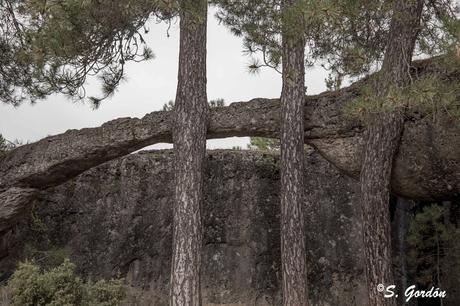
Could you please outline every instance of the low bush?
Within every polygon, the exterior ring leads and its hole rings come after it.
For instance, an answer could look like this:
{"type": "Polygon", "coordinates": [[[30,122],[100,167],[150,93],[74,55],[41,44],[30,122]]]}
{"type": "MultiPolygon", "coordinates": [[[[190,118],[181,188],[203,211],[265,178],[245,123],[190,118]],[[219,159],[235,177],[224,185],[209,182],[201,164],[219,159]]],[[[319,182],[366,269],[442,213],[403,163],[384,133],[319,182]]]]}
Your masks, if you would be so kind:
{"type": "Polygon", "coordinates": [[[86,283],[75,274],[75,265],[66,259],[62,264],[49,270],[45,271],[33,262],[27,262],[21,263],[13,275],[8,284],[8,288],[10,293],[11,305],[16,306],[120,306],[125,296],[125,290],[122,280],[101,280],[95,283],[90,282],[86,283]]]}

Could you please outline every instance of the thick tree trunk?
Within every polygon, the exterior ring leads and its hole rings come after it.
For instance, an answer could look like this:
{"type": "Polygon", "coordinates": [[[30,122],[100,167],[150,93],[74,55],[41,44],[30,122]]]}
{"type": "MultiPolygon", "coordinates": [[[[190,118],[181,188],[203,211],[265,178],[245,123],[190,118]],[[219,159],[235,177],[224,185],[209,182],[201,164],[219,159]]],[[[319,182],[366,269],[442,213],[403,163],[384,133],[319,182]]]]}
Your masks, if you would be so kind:
{"type": "Polygon", "coordinates": [[[201,305],[200,282],[202,235],[201,207],[203,182],[203,166],[206,150],[206,137],[208,108],[206,88],[206,38],[207,0],[185,0],[181,3],[180,26],[180,46],[178,84],[174,110],[175,114],[174,127],[175,173],[174,213],[173,228],[173,253],[171,279],[170,305],[178,306],[191,305],[195,306],[201,305]]]}
{"type": "MultiPolygon", "coordinates": [[[[281,208],[281,244],[283,305],[290,306],[297,306],[308,305],[306,254],[306,242],[303,207],[304,196],[303,192],[304,178],[304,134],[305,70],[304,64],[305,44],[302,28],[302,15],[284,21],[283,42],[283,83],[281,97],[281,208]],[[294,28],[299,26],[296,36],[294,28]]],[[[285,0],[282,5],[284,14],[295,4],[296,0],[285,0]]]]}
{"type": "Polygon", "coordinates": [[[396,305],[395,300],[383,298],[383,293],[377,290],[378,284],[391,285],[395,284],[392,272],[391,245],[390,218],[389,213],[390,180],[394,154],[398,147],[402,125],[401,115],[397,114],[386,114],[382,121],[373,125],[366,133],[363,166],[360,178],[363,224],[363,237],[365,256],[365,264],[370,305],[396,305]]]}
{"type": "MultiPolygon", "coordinates": [[[[403,110],[396,109],[374,117],[364,136],[364,156],[360,178],[361,199],[363,218],[363,240],[364,244],[366,273],[370,306],[396,305],[396,298],[385,298],[383,293],[378,290],[379,284],[386,286],[395,284],[392,269],[389,199],[390,195],[390,183],[393,165],[393,160],[399,146],[404,124],[403,110]]],[[[421,15],[423,7],[423,0],[397,0],[394,5],[392,21],[382,69],[374,87],[377,96],[386,97],[391,87],[401,88],[410,82],[410,68],[415,42],[418,34],[421,15]]]]}

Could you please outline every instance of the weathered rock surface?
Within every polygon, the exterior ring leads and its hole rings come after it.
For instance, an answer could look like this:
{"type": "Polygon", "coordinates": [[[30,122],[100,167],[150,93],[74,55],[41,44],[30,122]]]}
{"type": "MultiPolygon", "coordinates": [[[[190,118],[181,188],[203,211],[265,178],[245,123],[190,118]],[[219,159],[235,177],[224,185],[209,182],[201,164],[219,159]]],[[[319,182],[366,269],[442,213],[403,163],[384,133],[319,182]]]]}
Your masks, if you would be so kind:
{"type": "MultiPolygon", "coordinates": [[[[95,166],[158,142],[171,142],[171,132],[172,120],[170,112],[152,112],[141,119],[133,118],[121,118],[105,123],[101,127],[67,131],[66,133],[45,138],[35,143],[22,146],[0,157],[0,193],[12,187],[44,189],[58,185],[95,166]]],[[[428,200],[442,200],[454,198],[460,194],[460,120],[451,116],[448,112],[440,111],[436,120],[422,112],[412,112],[407,114],[400,152],[396,157],[396,169],[392,177],[392,185],[395,193],[410,198],[428,200]]],[[[344,107],[359,95],[359,90],[363,84],[362,80],[347,88],[314,96],[307,96],[305,103],[305,142],[315,146],[324,157],[348,174],[356,176],[360,169],[360,146],[362,134],[365,128],[362,123],[348,118],[344,113],[344,107]]],[[[220,138],[234,136],[257,136],[278,138],[280,120],[278,99],[254,99],[243,103],[233,103],[227,107],[220,107],[212,109],[209,117],[208,138],[220,138]]],[[[449,83],[460,82],[460,67],[454,67],[445,72],[438,66],[442,58],[435,58],[414,63],[414,78],[435,71],[449,83]]]]}
{"type": "MultiPolygon", "coordinates": [[[[26,250],[35,249],[41,251],[57,248],[67,248],[82,274],[94,278],[124,275],[134,285],[148,290],[155,299],[153,305],[166,305],[172,245],[172,152],[143,152],[115,160],[88,171],[60,186],[42,193],[34,208],[32,217],[16,226],[3,244],[7,244],[9,252],[0,262],[1,271],[6,278],[17,259],[23,257],[26,250]]],[[[243,151],[213,151],[208,153],[206,167],[204,216],[205,236],[204,242],[203,293],[205,305],[280,305],[279,167],[277,155],[243,151]]],[[[337,170],[317,154],[310,152],[306,158],[306,203],[307,245],[309,256],[309,288],[312,305],[365,305],[364,279],[361,256],[360,214],[355,193],[355,182],[337,170]]]]}

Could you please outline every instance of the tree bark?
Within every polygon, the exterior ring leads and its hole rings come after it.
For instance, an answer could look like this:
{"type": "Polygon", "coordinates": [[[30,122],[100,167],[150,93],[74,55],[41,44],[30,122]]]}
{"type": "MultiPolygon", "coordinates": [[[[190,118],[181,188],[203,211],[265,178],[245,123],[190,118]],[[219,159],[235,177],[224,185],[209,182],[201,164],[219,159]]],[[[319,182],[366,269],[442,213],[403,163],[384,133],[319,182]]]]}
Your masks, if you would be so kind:
{"type": "Polygon", "coordinates": [[[206,139],[208,108],[206,88],[206,40],[207,0],[185,0],[181,2],[180,25],[180,45],[178,83],[174,111],[175,115],[173,136],[175,155],[175,181],[173,231],[173,251],[171,280],[170,305],[177,306],[191,305],[196,306],[201,305],[200,282],[202,235],[201,207],[203,187],[203,166],[206,150],[206,139]]]}
{"type": "MultiPolygon", "coordinates": [[[[364,156],[361,170],[360,181],[361,200],[363,219],[363,234],[366,274],[370,305],[396,305],[396,298],[385,298],[383,293],[377,289],[379,284],[386,286],[395,284],[392,268],[389,200],[390,194],[390,186],[393,164],[393,160],[398,149],[404,125],[403,110],[394,109],[374,117],[364,136],[364,156]]],[[[401,88],[409,84],[410,78],[410,69],[415,42],[420,29],[420,21],[424,0],[397,0],[394,5],[390,31],[382,69],[374,87],[377,96],[385,98],[388,94],[391,88],[401,88]]]]}
{"type": "MultiPolygon", "coordinates": [[[[306,241],[303,206],[304,200],[304,119],[305,89],[305,69],[304,65],[305,49],[305,41],[303,35],[303,16],[294,12],[289,20],[285,17],[283,24],[282,51],[283,67],[282,77],[283,81],[281,97],[281,196],[281,246],[283,305],[288,306],[297,306],[308,305],[307,282],[306,241]]],[[[282,5],[282,11],[285,15],[290,10],[294,10],[295,0],[283,0],[282,5]]]]}

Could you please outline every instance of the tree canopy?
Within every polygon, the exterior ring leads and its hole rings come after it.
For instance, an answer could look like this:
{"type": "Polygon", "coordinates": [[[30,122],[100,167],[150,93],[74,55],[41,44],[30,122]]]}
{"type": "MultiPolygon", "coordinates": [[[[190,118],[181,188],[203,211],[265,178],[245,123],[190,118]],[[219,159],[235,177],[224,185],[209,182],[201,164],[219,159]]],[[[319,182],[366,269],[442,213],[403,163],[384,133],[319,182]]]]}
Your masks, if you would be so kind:
{"type": "MultiPolygon", "coordinates": [[[[392,15],[393,1],[339,0],[329,0],[323,1],[305,0],[299,2],[295,9],[303,12],[305,21],[304,29],[307,47],[306,58],[307,64],[312,65],[318,62],[330,71],[332,75],[329,81],[330,88],[336,88],[344,76],[361,76],[377,71],[381,64],[389,33],[389,27],[392,15]]],[[[249,68],[254,71],[262,67],[280,68],[281,58],[281,51],[280,0],[235,1],[227,0],[215,0],[220,8],[216,16],[224,24],[229,27],[235,35],[243,37],[245,51],[255,58],[249,68]]],[[[460,9],[459,4],[452,0],[429,0],[425,6],[422,18],[421,31],[417,41],[416,55],[428,55],[432,56],[454,51],[456,44],[460,39],[460,23],[458,16],[460,9]]],[[[302,31],[294,22],[292,26],[292,31],[302,31]]]]}
{"type": "Polygon", "coordinates": [[[125,64],[130,61],[139,62],[153,58],[153,52],[142,37],[149,31],[145,23],[151,19],[158,21],[169,20],[177,14],[177,1],[154,0],[104,1],[78,0],[50,1],[42,0],[25,1],[16,0],[5,0],[0,3],[0,18],[5,21],[0,26],[0,101],[17,106],[26,99],[33,102],[54,93],[62,93],[75,99],[86,98],[85,86],[88,76],[97,75],[102,84],[102,93],[100,97],[89,97],[96,107],[102,99],[109,97],[123,78],[125,64]]]}
{"type": "MultiPolygon", "coordinates": [[[[0,28],[0,101],[16,106],[25,101],[36,101],[55,93],[62,93],[74,99],[86,98],[85,84],[89,76],[97,76],[102,84],[102,92],[96,97],[88,97],[95,107],[102,100],[112,95],[124,76],[124,66],[129,61],[139,62],[153,58],[152,46],[147,46],[144,36],[149,30],[146,25],[149,20],[170,22],[178,14],[179,2],[174,0],[137,0],[121,1],[67,0],[61,1],[33,0],[5,0],[0,3],[0,16],[3,21],[0,28]]],[[[327,84],[331,88],[339,87],[344,76],[361,76],[377,70],[381,61],[388,33],[392,1],[338,0],[315,1],[311,0],[302,0],[294,9],[302,12],[305,17],[305,30],[307,49],[306,58],[307,64],[320,63],[332,72],[327,84]]],[[[280,40],[281,26],[280,0],[248,1],[212,0],[218,9],[216,17],[236,35],[244,37],[244,51],[254,58],[248,69],[254,72],[266,66],[279,70],[281,62],[280,40]]],[[[435,55],[454,50],[460,36],[459,8],[454,0],[429,0],[424,8],[421,31],[417,43],[417,55],[435,55]]],[[[299,31],[299,27],[293,23],[292,31],[299,31]]]]}

